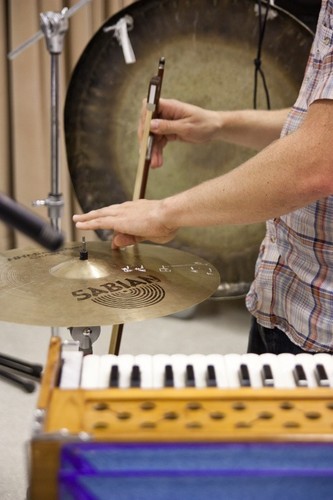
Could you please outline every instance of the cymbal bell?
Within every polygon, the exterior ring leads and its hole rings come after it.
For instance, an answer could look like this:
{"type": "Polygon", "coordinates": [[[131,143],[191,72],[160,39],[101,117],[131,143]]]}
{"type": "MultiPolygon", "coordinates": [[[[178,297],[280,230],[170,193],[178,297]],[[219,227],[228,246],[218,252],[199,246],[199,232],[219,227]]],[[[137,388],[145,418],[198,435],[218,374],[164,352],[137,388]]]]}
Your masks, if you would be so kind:
{"type": "Polygon", "coordinates": [[[141,244],[117,250],[111,250],[109,242],[88,242],[86,246],[87,254],[82,259],[82,244],[75,242],[65,244],[61,251],[51,253],[38,248],[18,249],[0,253],[0,320],[9,322],[36,325],[65,327],[119,324],[164,316],[175,313],[202,302],[213,294],[220,283],[219,273],[210,263],[189,253],[167,247],[150,244],[141,244]]]}

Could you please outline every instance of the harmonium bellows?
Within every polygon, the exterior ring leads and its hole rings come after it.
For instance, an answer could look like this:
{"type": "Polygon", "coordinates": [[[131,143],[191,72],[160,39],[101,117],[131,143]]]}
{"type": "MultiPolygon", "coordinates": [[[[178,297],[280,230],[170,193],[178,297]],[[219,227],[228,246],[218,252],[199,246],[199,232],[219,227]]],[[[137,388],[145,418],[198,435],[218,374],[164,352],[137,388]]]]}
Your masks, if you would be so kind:
{"type": "Polygon", "coordinates": [[[305,488],[306,495],[316,486],[324,494],[333,484],[333,356],[326,354],[306,355],[196,355],[82,356],[82,352],[66,350],[59,337],[52,337],[38,400],[30,449],[30,494],[32,499],[73,498],[168,498],[174,491],[197,498],[202,486],[211,496],[222,487],[241,489],[244,482],[252,488],[273,488],[276,495],[284,485],[294,481],[293,488],[305,488]],[[112,490],[115,496],[78,496],[79,491],[102,488],[106,491],[112,490]],[[145,497],[135,496],[131,481],[135,488],[145,488],[145,497]],[[163,483],[166,496],[154,496],[163,483]],[[267,481],[277,476],[284,481],[267,481]]]}

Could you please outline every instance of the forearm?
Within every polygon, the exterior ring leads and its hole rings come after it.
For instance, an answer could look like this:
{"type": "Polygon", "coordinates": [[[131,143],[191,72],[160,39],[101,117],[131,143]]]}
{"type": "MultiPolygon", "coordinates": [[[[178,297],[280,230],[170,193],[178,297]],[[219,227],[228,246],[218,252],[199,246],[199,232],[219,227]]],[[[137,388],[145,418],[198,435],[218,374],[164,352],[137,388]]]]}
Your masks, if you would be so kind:
{"type": "Polygon", "coordinates": [[[333,119],[333,101],[324,100],[316,102],[310,106],[306,119],[297,131],[272,143],[248,161],[226,174],[203,183],[195,187],[162,200],[149,200],[143,199],[107,207],[81,215],[75,215],[74,220],[79,229],[112,229],[117,233],[113,242],[114,247],[132,244],[139,241],[148,240],[158,243],[165,243],[173,238],[180,227],[200,227],[216,225],[254,223],[277,217],[308,205],[333,193],[333,155],[331,146],[333,139],[332,123],[333,119]]]}
{"type": "Polygon", "coordinates": [[[280,137],[281,130],[289,112],[289,108],[280,110],[251,110],[223,111],[217,112],[216,128],[214,134],[213,139],[221,140],[227,142],[244,146],[258,151],[264,148],[280,137]]]}
{"type": "Polygon", "coordinates": [[[332,179],[332,165],[328,158],[325,162],[321,146],[317,139],[305,134],[300,131],[275,142],[242,165],[230,172],[220,177],[210,180],[182,193],[177,194],[162,201],[161,218],[165,227],[180,227],[252,223],[259,222],[285,214],[309,204],[316,200],[327,196],[333,192],[332,179]]]}

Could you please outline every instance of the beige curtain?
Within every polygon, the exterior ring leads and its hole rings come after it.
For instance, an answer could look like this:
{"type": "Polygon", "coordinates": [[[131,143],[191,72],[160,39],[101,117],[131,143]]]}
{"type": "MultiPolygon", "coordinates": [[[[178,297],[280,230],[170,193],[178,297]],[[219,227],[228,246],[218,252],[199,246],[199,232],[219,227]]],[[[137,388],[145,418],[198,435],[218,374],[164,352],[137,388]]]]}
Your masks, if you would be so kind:
{"type": "MultiPolygon", "coordinates": [[[[0,0],[0,55],[1,59],[0,84],[0,107],[2,119],[2,126],[0,130],[0,191],[37,213],[41,217],[49,220],[47,207],[32,208],[32,201],[47,199],[51,189],[50,72],[51,58],[46,46],[44,37],[24,50],[13,60],[7,59],[7,54],[28,40],[40,30],[40,12],[59,12],[65,7],[71,8],[79,0],[0,0]]],[[[60,97],[59,108],[60,130],[60,180],[64,203],[64,208],[61,220],[61,227],[65,234],[66,241],[71,241],[76,238],[71,218],[73,213],[79,209],[71,184],[67,168],[63,132],[63,109],[67,86],[73,69],[86,45],[105,20],[133,2],[121,0],[91,0],[70,18],[68,31],[65,36],[64,50],[59,58],[60,80],[60,97]]],[[[34,242],[18,231],[14,231],[0,220],[0,250],[4,250],[34,245],[34,242]]]]}

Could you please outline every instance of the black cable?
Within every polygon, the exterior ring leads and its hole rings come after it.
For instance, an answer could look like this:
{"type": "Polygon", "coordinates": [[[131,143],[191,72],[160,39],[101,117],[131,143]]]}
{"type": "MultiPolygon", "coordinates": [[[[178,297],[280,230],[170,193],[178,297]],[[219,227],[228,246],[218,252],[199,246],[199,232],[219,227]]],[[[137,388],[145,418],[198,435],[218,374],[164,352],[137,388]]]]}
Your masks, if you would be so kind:
{"type": "Polygon", "coordinates": [[[270,7],[270,1],[267,2],[266,7],[265,14],[263,20],[262,11],[262,1],[258,0],[258,22],[259,32],[257,54],[254,60],[255,69],[254,78],[254,88],[253,105],[254,109],[257,109],[258,78],[259,74],[261,77],[266,97],[267,109],[271,108],[269,92],[264,72],[261,66],[262,62],[261,55],[265,32],[267,20],[268,15],[270,7]]]}

